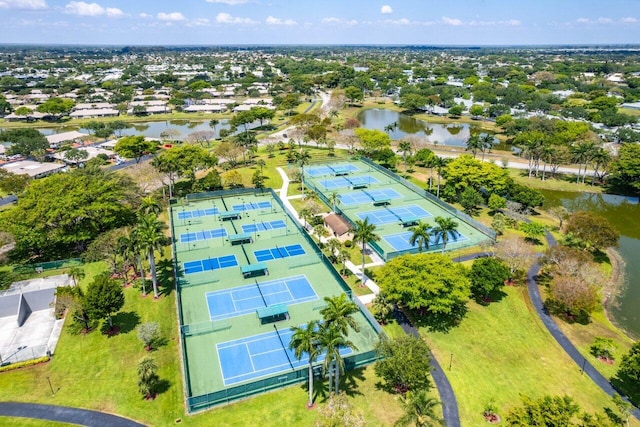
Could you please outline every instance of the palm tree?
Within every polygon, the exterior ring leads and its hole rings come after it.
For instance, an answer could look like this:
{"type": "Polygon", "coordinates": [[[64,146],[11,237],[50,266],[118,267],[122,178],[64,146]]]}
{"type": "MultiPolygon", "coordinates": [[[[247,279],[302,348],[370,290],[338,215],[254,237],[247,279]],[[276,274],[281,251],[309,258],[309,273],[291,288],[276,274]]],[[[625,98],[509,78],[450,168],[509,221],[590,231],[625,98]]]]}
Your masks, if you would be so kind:
{"type": "Polygon", "coordinates": [[[84,278],[86,274],[83,268],[77,266],[71,268],[68,274],[72,279],[75,287],[76,286],[77,286],[78,281],[84,278]]]}
{"type": "Polygon", "coordinates": [[[309,392],[309,401],[307,407],[313,407],[313,364],[317,359],[321,352],[318,333],[319,322],[316,320],[310,320],[305,327],[292,327],[291,330],[293,333],[289,344],[289,348],[294,351],[295,356],[299,361],[306,352],[308,358],[309,392]]]}
{"type": "Polygon", "coordinates": [[[408,141],[400,141],[399,145],[399,149],[402,153],[403,160],[404,164],[405,176],[407,172],[407,156],[411,154],[412,148],[412,144],[408,141]]]}
{"type": "Polygon", "coordinates": [[[305,150],[301,149],[300,151],[296,153],[295,158],[296,156],[296,161],[301,169],[301,182],[302,194],[304,197],[304,166],[308,164],[311,158],[311,155],[310,155],[308,150],[305,150]]]}
{"type": "Polygon", "coordinates": [[[166,227],[165,223],[160,222],[156,216],[151,214],[147,214],[139,218],[137,229],[136,236],[141,247],[145,249],[148,253],[148,257],[154,292],[154,298],[158,298],[158,293],[157,276],[155,262],[154,251],[162,248],[165,238],[163,231],[166,227]]]}
{"type": "Polygon", "coordinates": [[[344,277],[346,270],[346,261],[350,260],[350,255],[349,251],[345,248],[344,247],[340,247],[337,252],[336,257],[337,261],[341,263],[342,265],[342,274],[344,277]]]}
{"type": "Polygon", "coordinates": [[[456,237],[461,234],[456,230],[459,224],[450,217],[436,217],[435,220],[437,226],[433,228],[432,232],[435,237],[435,245],[442,241],[442,252],[444,252],[450,235],[456,237]]]}
{"type": "Polygon", "coordinates": [[[591,185],[593,186],[596,178],[604,178],[606,171],[603,173],[601,177],[598,177],[598,171],[602,166],[604,170],[611,161],[611,154],[605,149],[600,147],[595,150],[592,156],[591,160],[594,165],[594,172],[592,178],[591,185]]]}
{"type": "Polygon", "coordinates": [[[322,237],[326,237],[327,231],[324,225],[323,224],[319,224],[313,227],[313,231],[316,235],[318,239],[318,244],[322,243],[321,242],[322,237]]]}
{"type": "Polygon", "coordinates": [[[363,220],[355,220],[355,228],[353,232],[354,240],[361,244],[362,248],[362,283],[364,284],[366,279],[364,266],[365,264],[365,254],[367,242],[372,241],[377,241],[381,238],[375,233],[376,227],[374,224],[369,223],[369,218],[367,217],[363,220]]]}
{"type": "Polygon", "coordinates": [[[434,160],[433,165],[436,169],[438,175],[437,186],[437,192],[436,197],[438,197],[439,199],[440,189],[440,185],[442,172],[442,168],[446,166],[448,161],[444,158],[436,156],[434,160]]]}
{"type": "Polygon", "coordinates": [[[485,151],[488,150],[490,151],[493,146],[494,140],[494,136],[488,133],[483,136],[480,139],[481,148],[482,152],[482,161],[484,161],[485,155],[485,151]]]}
{"type": "Polygon", "coordinates": [[[584,173],[586,176],[586,171],[587,165],[590,160],[591,154],[595,148],[595,144],[590,141],[582,141],[573,146],[571,152],[572,150],[573,159],[579,166],[578,174],[576,183],[579,183],[582,172],[582,166],[584,163],[584,173]]]}
{"type": "Polygon", "coordinates": [[[470,151],[472,151],[474,158],[476,157],[476,154],[478,150],[482,148],[482,143],[478,134],[474,135],[471,135],[469,139],[466,142],[466,146],[465,150],[470,151]]]}
{"type": "Polygon", "coordinates": [[[216,131],[216,127],[219,123],[219,120],[217,119],[213,119],[209,121],[209,125],[213,130],[215,134],[216,131]]]}
{"type": "Polygon", "coordinates": [[[162,206],[159,200],[152,196],[149,195],[142,198],[139,210],[143,214],[149,214],[158,215],[162,210],[162,206]]]}
{"type": "Polygon", "coordinates": [[[429,247],[429,241],[431,236],[431,232],[429,224],[425,222],[419,221],[417,225],[411,228],[411,230],[413,233],[409,241],[412,246],[418,245],[419,251],[421,254],[424,246],[428,251],[429,247]]]}
{"type": "Polygon", "coordinates": [[[426,390],[418,390],[416,391],[409,391],[401,401],[401,404],[404,410],[404,414],[396,423],[397,426],[405,426],[409,425],[418,427],[439,426],[444,425],[443,419],[438,418],[434,408],[441,403],[434,398],[429,397],[426,390]]]}
{"type": "Polygon", "coordinates": [[[329,197],[329,201],[331,202],[332,206],[332,210],[335,214],[337,204],[340,200],[337,192],[332,192],[329,197]]]}
{"type": "Polygon", "coordinates": [[[336,325],[331,325],[326,322],[321,325],[319,333],[319,346],[325,351],[324,370],[329,373],[329,392],[331,393],[333,383],[334,394],[339,391],[339,373],[344,371],[344,361],[340,353],[340,348],[350,348],[357,351],[357,348],[353,342],[347,340],[336,325]]]}
{"type": "Polygon", "coordinates": [[[266,164],[266,163],[263,159],[259,159],[256,161],[256,165],[260,168],[260,175],[264,174],[263,173],[263,168],[266,164]]]}
{"type": "Polygon", "coordinates": [[[139,379],[138,382],[139,391],[143,394],[145,398],[150,398],[154,396],[159,380],[157,373],[157,366],[155,362],[152,358],[144,358],[138,365],[137,370],[139,379]]]}
{"type": "Polygon", "coordinates": [[[326,243],[326,247],[329,252],[332,259],[336,259],[334,258],[336,255],[336,251],[337,251],[341,248],[342,244],[337,238],[329,238],[326,243]]]}
{"type": "Polygon", "coordinates": [[[327,304],[320,312],[323,317],[325,323],[329,326],[335,325],[343,335],[348,336],[348,327],[351,327],[355,332],[359,332],[359,326],[352,315],[359,312],[359,308],[353,301],[349,300],[346,294],[344,292],[338,296],[332,297],[325,297],[324,300],[327,304]]]}

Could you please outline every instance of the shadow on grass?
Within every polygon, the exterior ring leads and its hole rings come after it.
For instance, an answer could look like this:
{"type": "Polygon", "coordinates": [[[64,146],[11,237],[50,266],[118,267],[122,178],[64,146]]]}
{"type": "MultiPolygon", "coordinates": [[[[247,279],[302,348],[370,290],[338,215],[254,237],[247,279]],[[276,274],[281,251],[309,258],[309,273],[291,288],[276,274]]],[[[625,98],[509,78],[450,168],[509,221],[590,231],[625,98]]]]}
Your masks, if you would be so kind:
{"type": "Polygon", "coordinates": [[[130,332],[134,330],[136,326],[140,323],[140,318],[138,314],[134,312],[120,312],[112,317],[113,328],[110,328],[108,322],[104,322],[101,328],[101,333],[108,335],[116,335],[112,332],[117,329],[117,334],[125,334],[130,332]]]}
{"type": "Polygon", "coordinates": [[[158,261],[156,265],[157,274],[159,285],[159,293],[164,296],[170,295],[174,288],[173,264],[170,259],[163,259],[158,261]]]}
{"type": "Polygon", "coordinates": [[[479,304],[483,306],[488,306],[492,303],[496,303],[500,302],[503,298],[507,296],[507,294],[501,290],[494,290],[484,297],[478,297],[474,300],[479,304]]]}
{"type": "Polygon", "coordinates": [[[610,382],[614,389],[616,389],[622,396],[626,396],[633,405],[640,408],[640,385],[634,384],[634,380],[626,377],[626,376],[618,374],[617,376],[610,378],[610,382]]]}
{"type": "Polygon", "coordinates": [[[416,327],[423,327],[432,332],[446,332],[459,325],[461,321],[465,316],[468,310],[465,305],[459,305],[451,310],[451,312],[446,314],[440,313],[431,313],[425,310],[423,311],[410,311],[407,313],[409,318],[416,327]]]}

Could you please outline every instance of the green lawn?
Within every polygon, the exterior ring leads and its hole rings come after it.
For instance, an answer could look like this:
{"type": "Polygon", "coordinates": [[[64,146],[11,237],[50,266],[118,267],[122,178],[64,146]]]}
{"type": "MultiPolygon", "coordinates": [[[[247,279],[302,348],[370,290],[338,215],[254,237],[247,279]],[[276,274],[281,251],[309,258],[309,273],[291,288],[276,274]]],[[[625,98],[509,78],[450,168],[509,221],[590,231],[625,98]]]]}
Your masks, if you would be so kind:
{"type": "Polygon", "coordinates": [[[554,178],[551,178],[549,173],[544,181],[540,178],[531,177],[530,179],[525,171],[517,169],[509,169],[509,173],[516,183],[522,184],[532,188],[556,191],[579,192],[602,193],[602,187],[597,185],[590,185],[590,177],[587,177],[585,184],[577,184],[575,175],[558,175],[554,178]]]}
{"type": "Polygon", "coordinates": [[[518,404],[522,394],[536,398],[547,394],[556,395],[570,395],[587,411],[601,411],[603,407],[609,404],[609,398],[586,376],[580,375],[580,368],[570,359],[549,334],[529,304],[526,287],[507,287],[505,298],[486,307],[469,301],[469,312],[460,325],[448,333],[421,331],[444,369],[452,385],[458,401],[462,425],[471,426],[483,424],[482,414],[485,404],[493,398],[502,416],[506,415],[510,406],[518,404]],[[448,365],[452,357],[451,371],[448,365]]]}
{"type": "Polygon", "coordinates": [[[14,417],[4,417],[0,416],[0,425],[9,426],[32,427],[58,427],[77,426],[77,424],[62,423],[43,420],[33,419],[14,417]]]}

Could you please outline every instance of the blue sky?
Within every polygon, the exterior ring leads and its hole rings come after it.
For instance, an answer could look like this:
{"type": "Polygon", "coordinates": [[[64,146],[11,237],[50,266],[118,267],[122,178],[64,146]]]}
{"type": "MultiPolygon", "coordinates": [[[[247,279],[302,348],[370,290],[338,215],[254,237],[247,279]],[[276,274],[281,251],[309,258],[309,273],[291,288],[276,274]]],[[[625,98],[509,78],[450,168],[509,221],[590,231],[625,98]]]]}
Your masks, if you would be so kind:
{"type": "Polygon", "coordinates": [[[66,0],[0,0],[0,43],[131,44],[175,45],[186,44],[210,45],[223,44],[419,44],[442,45],[584,44],[640,43],[640,0],[458,0],[454,1],[440,0],[127,0],[70,1],[66,0]]]}

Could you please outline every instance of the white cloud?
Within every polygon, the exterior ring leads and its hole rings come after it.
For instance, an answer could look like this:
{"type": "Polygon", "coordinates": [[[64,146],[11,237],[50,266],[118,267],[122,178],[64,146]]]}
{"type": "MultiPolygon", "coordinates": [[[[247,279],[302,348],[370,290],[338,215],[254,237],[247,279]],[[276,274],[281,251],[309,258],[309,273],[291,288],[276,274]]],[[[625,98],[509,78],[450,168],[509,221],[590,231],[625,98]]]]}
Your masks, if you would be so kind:
{"type": "Polygon", "coordinates": [[[210,25],[210,23],[209,19],[205,18],[197,18],[188,22],[187,26],[192,27],[202,26],[206,26],[210,25]]]}
{"type": "Polygon", "coordinates": [[[601,17],[597,19],[597,22],[603,24],[608,24],[613,23],[613,20],[611,18],[601,17]]]}
{"type": "Polygon", "coordinates": [[[230,14],[221,12],[216,15],[215,22],[223,24],[242,24],[249,25],[256,24],[257,22],[249,18],[234,17],[230,14]]]}
{"type": "Polygon", "coordinates": [[[406,18],[400,18],[402,19],[392,20],[388,20],[382,21],[386,24],[401,25],[406,25],[415,24],[418,22],[413,22],[409,20],[406,18]]]}
{"type": "Polygon", "coordinates": [[[284,19],[276,18],[272,16],[268,16],[265,21],[268,25],[281,25],[290,26],[297,25],[297,21],[290,19],[284,19]]]}
{"type": "Polygon", "coordinates": [[[214,3],[230,5],[236,5],[245,4],[251,2],[251,0],[206,0],[206,2],[210,3],[214,3]]]}
{"type": "Polygon", "coordinates": [[[140,18],[147,19],[153,18],[153,16],[149,14],[145,13],[141,13],[138,15],[140,18]]]}
{"type": "Polygon", "coordinates": [[[455,26],[460,26],[464,23],[461,20],[456,18],[442,17],[442,22],[448,25],[455,26]]]}
{"type": "Polygon", "coordinates": [[[591,21],[589,19],[585,18],[578,18],[576,21],[576,22],[581,23],[590,23],[591,21]]]}
{"type": "Polygon", "coordinates": [[[175,22],[185,21],[187,19],[186,18],[182,13],[178,12],[174,12],[168,13],[161,12],[157,14],[157,19],[162,21],[175,22]]]}
{"type": "Polygon", "coordinates": [[[387,5],[383,5],[381,9],[381,13],[384,14],[389,14],[393,13],[391,6],[387,5]]]}
{"type": "Polygon", "coordinates": [[[521,21],[513,19],[511,20],[501,21],[470,21],[466,24],[473,27],[502,26],[521,26],[521,21]]]}
{"type": "Polygon", "coordinates": [[[0,0],[0,8],[15,9],[29,9],[33,10],[42,9],[46,9],[47,5],[45,0],[0,0]]]}
{"type": "Polygon", "coordinates": [[[620,21],[623,23],[636,23],[640,22],[637,18],[631,17],[624,17],[623,19],[622,17],[620,21]]]}
{"type": "Polygon", "coordinates": [[[358,24],[358,20],[348,20],[340,18],[334,17],[327,17],[329,18],[324,18],[322,19],[322,23],[326,24],[335,25],[354,26],[358,24]]]}
{"type": "Polygon", "coordinates": [[[70,1],[65,7],[66,13],[82,16],[100,16],[105,15],[109,17],[119,17],[124,15],[121,9],[115,8],[105,8],[100,5],[96,3],[88,3],[81,1],[80,2],[74,1],[70,1]]]}

